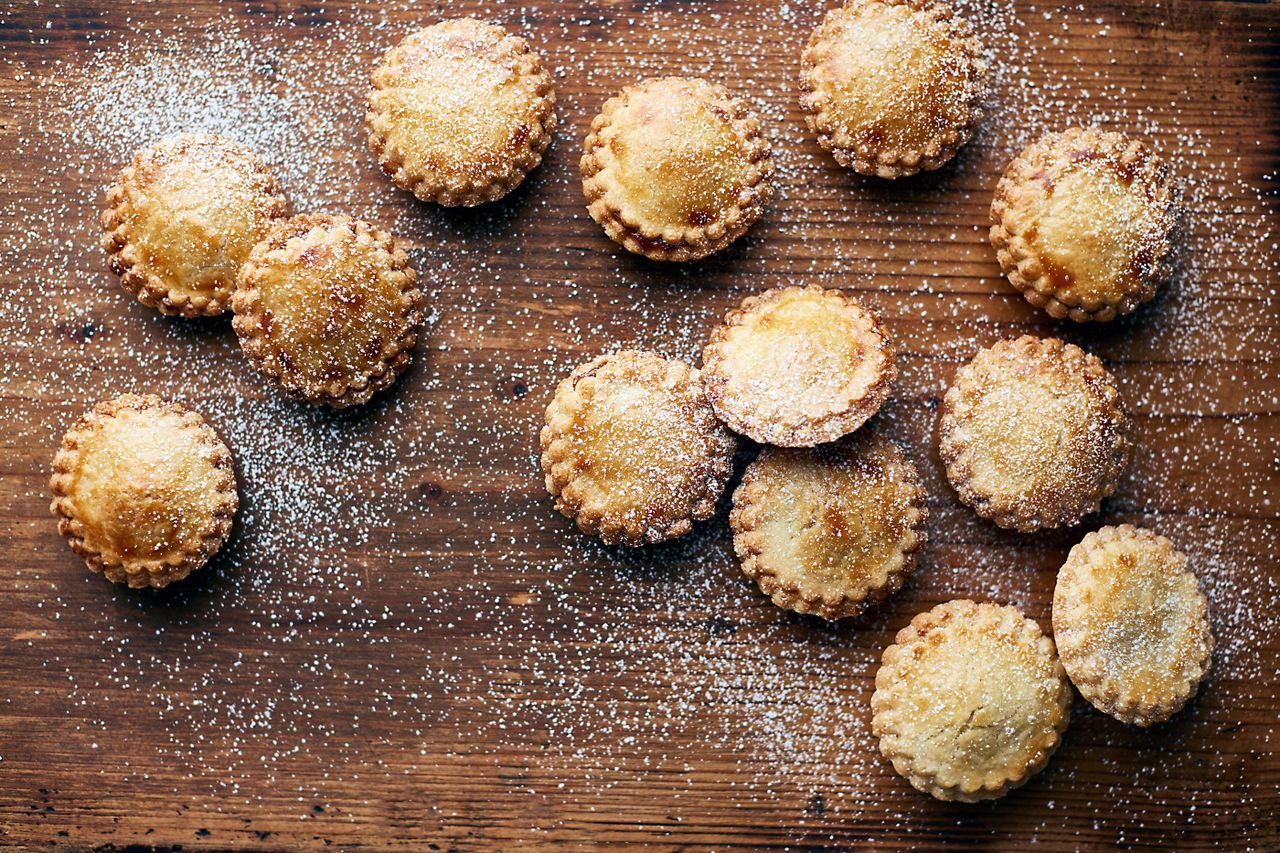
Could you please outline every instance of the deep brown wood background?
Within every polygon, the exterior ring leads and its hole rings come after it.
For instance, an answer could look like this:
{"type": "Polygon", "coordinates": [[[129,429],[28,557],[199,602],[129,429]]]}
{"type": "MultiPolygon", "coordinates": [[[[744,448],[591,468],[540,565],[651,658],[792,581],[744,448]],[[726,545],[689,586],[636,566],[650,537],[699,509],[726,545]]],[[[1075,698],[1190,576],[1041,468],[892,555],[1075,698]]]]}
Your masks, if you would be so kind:
{"type": "MultiPolygon", "coordinates": [[[[122,849],[130,844],[191,849],[610,847],[643,843],[662,849],[878,847],[1280,849],[1280,567],[1276,560],[1280,369],[1274,229],[1280,138],[1280,4],[1240,2],[965,3],[1007,65],[997,77],[993,111],[977,140],[942,173],[887,185],[840,171],[803,132],[793,86],[800,44],[827,4],[802,1],[481,4],[165,3],[14,3],[0,11],[0,228],[3,232],[0,395],[0,846],[122,849]],[[555,382],[575,364],[619,344],[694,358],[711,323],[746,293],[805,279],[858,290],[901,340],[903,379],[880,425],[908,445],[931,489],[931,545],[907,588],[872,615],[834,629],[780,612],[737,577],[723,513],[684,543],[628,554],[583,543],[550,508],[535,466],[536,428],[555,382]],[[231,31],[243,46],[262,33],[260,74],[291,115],[274,117],[300,132],[267,149],[296,201],[345,209],[392,227],[410,242],[437,315],[413,369],[395,390],[361,411],[334,415],[279,401],[240,358],[228,323],[161,320],[125,296],[105,271],[92,220],[101,190],[131,148],[174,128],[172,114],[148,124],[117,85],[101,91],[101,118],[86,117],[98,83],[146,60],[238,73],[233,56],[187,54],[231,31]],[[1216,673],[1187,712],[1148,733],[1124,727],[1078,702],[1063,748],[1043,775],[996,805],[947,805],[914,792],[876,756],[867,707],[879,652],[915,612],[960,595],[1015,602],[1047,628],[1055,570],[1085,530],[1121,519],[1150,525],[1181,542],[1208,579],[1220,644],[1216,673]],[[1002,280],[985,236],[989,194],[1010,153],[1039,132],[1096,113],[1151,138],[1190,180],[1187,264],[1173,291],[1131,319],[1095,330],[1054,323],[1027,306],[1002,280]],[[1136,468],[1103,513],[1078,529],[1024,537],[999,531],[959,507],[941,475],[930,436],[938,396],[956,365],[980,345],[1023,331],[1064,335],[1103,355],[1119,379],[1139,425],[1136,468]],[[514,197],[476,212],[432,210],[393,190],[374,169],[359,123],[362,80],[375,56],[416,24],[464,12],[502,21],[529,35],[558,73],[561,124],[545,165],[514,197]],[[231,546],[199,577],[168,593],[129,593],[88,575],[58,538],[46,509],[46,470],[61,430],[96,399],[154,388],[204,411],[237,453],[246,508],[231,546]],[[718,76],[760,104],[782,159],[782,195],[747,239],[719,257],[683,270],[625,257],[584,214],[576,170],[579,143],[597,107],[621,86],[654,73],[718,76]]],[[[264,133],[247,99],[245,137],[264,133]]]]}

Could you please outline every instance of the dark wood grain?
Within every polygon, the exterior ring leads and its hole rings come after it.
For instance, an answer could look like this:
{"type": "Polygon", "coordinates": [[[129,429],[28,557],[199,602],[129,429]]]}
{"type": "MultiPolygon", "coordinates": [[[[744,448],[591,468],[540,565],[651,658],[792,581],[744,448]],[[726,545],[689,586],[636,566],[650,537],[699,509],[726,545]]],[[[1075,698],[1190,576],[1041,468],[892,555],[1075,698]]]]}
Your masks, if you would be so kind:
{"type": "Polygon", "coordinates": [[[941,172],[887,185],[839,170],[805,133],[793,87],[799,47],[824,10],[813,2],[549,2],[519,4],[164,3],[16,3],[0,8],[0,230],[0,428],[0,847],[482,850],[650,845],[659,849],[1245,849],[1280,850],[1280,563],[1280,348],[1275,231],[1280,142],[1280,4],[1261,2],[1100,2],[1065,11],[1050,3],[964,2],[999,66],[992,109],[977,139],[941,172]],[[713,322],[747,293],[806,279],[853,290],[881,313],[900,344],[902,381],[874,425],[903,442],[922,469],[931,498],[930,545],[908,587],[875,612],[836,628],[779,611],[738,576],[723,509],[685,541],[630,553],[585,542],[550,507],[536,467],[536,431],[555,382],[576,364],[614,346],[644,346],[693,360],[713,322]],[[1078,702],[1063,747],[1044,774],[995,805],[938,803],[914,791],[877,757],[867,709],[880,650],[915,613],[956,596],[1013,602],[1047,628],[1055,572],[1084,531],[1118,520],[1146,524],[1177,540],[1207,584],[1219,643],[1214,673],[1188,711],[1149,732],[1125,727],[1078,702]],[[102,189],[134,146],[194,123],[256,143],[300,208],[342,209],[392,228],[410,243],[435,313],[412,370],[394,389],[356,412],[329,413],[282,401],[245,364],[226,321],[175,322],[135,304],[104,270],[93,222],[102,189]],[[1092,119],[1149,137],[1184,179],[1187,214],[1178,281],[1134,316],[1097,329],[1058,324],[1028,307],[1002,279],[985,237],[989,196],[1008,157],[1041,131],[1092,119]],[[1019,332],[1061,335],[1100,354],[1115,373],[1136,420],[1139,451],[1120,492],[1080,528],[1025,537],[996,529],[957,504],[937,462],[931,430],[950,373],[980,346],[1019,332]],[[438,211],[393,190],[375,169],[359,123],[365,74],[379,53],[414,26],[457,13],[497,19],[528,35],[556,70],[561,123],[545,165],[506,201],[474,211],[438,211]],[[235,451],[245,505],[230,545],[207,570],[168,592],[131,593],[89,575],[59,539],[47,514],[47,463],[66,424],[96,400],[143,389],[182,399],[204,413],[235,451]],[[621,253],[585,215],[576,170],[578,145],[598,106],[624,84],[667,72],[718,77],[759,104],[779,155],[781,196],[748,237],[721,255],[681,269],[621,253]]]}

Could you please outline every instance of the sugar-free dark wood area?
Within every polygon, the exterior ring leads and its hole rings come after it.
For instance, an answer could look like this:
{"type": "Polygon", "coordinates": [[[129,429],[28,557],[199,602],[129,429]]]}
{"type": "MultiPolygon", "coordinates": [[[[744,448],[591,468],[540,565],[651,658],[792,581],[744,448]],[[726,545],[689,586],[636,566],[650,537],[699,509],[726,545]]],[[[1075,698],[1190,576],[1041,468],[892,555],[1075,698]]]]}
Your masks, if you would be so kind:
{"type": "MultiPolygon", "coordinates": [[[[989,111],[975,140],[942,171],[889,184],[840,170],[805,132],[794,89],[800,48],[827,5],[807,2],[447,2],[443,3],[16,3],[0,8],[0,397],[0,845],[23,849],[572,849],[648,845],[658,849],[1280,849],[1280,563],[1280,376],[1276,215],[1280,141],[1280,5],[1262,2],[963,2],[996,68],[989,111]],[[596,546],[552,510],[537,468],[537,430],[556,381],[604,350],[636,346],[695,361],[709,329],[746,294],[808,280],[851,290],[881,314],[898,343],[901,380],[870,427],[899,440],[921,470],[930,496],[929,546],[906,588],[872,613],[835,627],[778,610],[741,576],[731,550],[726,508],[684,540],[635,552],[596,546]],[[957,596],[1016,604],[1048,630],[1054,577],[1069,548],[1090,529],[1126,521],[1157,529],[1187,552],[1210,598],[1217,647],[1212,675],[1186,711],[1152,730],[1129,729],[1078,700],[1061,750],[1031,783],[997,803],[953,806],[916,793],[878,757],[868,706],[881,650],[914,614],[957,596]],[[94,222],[105,186],[137,146],[179,130],[209,129],[242,140],[275,168],[296,210],[353,213],[409,242],[433,315],[408,375],[369,405],[340,414],[282,400],[244,360],[227,320],[167,320],[133,301],[106,270],[94,222]],[[985,234],[991,193],[1007,160],[1042,131],[1088,122],[1142,135],[1173,163],[1186,212],[1175,284],[1130,318],[1094,328],[1055,322],[1027,305],[1002,278],[985,234]],[[939,466],[932,427],[952,372],[979,347],[1024,332],[1061,336],[1100,355],[1115,374],[1135,422],[1138,452],[1117,494],[1079,528],[1032,535],[1002,532],[959,505],[939,466]],[[529,37],[556,73],[560,123],[545,164],[510,198],[474,211],[445,211],[420,204],[380,176],[361,129],[367,72],[384,49],[418,26],[463,13],[496,20],[529,37]],[[127,592],[89,574],[58,536],[47,509],[47,469],[63,430],[92,403],[126,392],[158,392],[201,411],[235,453],[243,506],[229,546],[200,574],[165,592],[127,592]],[[775,146],[780,193],[747,237],[720,255],[684,268],[628,257],[585,215],[576,165],[582,137],[601,103],[626,84],[665,73],[720,79],[755,105],[775,146]]],[[[737,475],[757,450],[743,446],[737,475]]]]}

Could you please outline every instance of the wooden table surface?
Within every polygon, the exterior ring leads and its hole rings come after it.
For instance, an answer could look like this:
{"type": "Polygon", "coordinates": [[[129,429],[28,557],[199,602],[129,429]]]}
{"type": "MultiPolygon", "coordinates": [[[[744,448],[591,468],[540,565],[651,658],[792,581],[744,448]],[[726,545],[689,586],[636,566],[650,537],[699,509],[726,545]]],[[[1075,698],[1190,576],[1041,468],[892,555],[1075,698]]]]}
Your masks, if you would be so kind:
{"type": "Polygon", "coordinates": [[[795,0],[368,3],[17,2],[0,5],[0,283],[0,847],[476,850],[651,845],[658,849],[910,847],[1280,849],[1280,572],[1274,544],[1280,529],[1280,382],[1276,218],[1280,139],[1280,5],[1254,2],[964,2],[996,64],[991,110],[973,144],[941,172],[888,184],[840,171],[804,131],[794,89],[799,49],[826,5],[795,0]],[[739,575],[723,511],[682,542],[629,552],[583,540],[552,510],[535,463],[540,415],[560,376],[599,352],[632,345],[694,360],[715,320],[745,295],[788,282],[849,288],[881,313],[900,345],[901,381],[875,426],[904,443],[927,480],[931,542],[907,588],[873,613],[835,627],[778,610],[739,575]],[[957,596],[1016,604],[1048,630],[1053,579],[1068,549],[1090,529],[1127,520],[1169,535],[1188,553],[1210,596],[1217,643],[1214,672],[1187,711],[1148,732],[1122,726],[1078,699],[1064,744],[1044,773],[1002,801],[974,806],[939,803],[914,791],[878,757],[867,708],[881,649],[915,613],[957,596]],[[408,239],[433,311],[411,372],[368,407],[336,414],[283,400],[243,361],[227,320],[166,320],[131,300],[105,270],[94,221],[103,189],[134,148],[164,133],[198,127],[240,138],[276,167],[297,209],[353,212],[408,239]],[[985,235],[990,194],[1007,160],[1040,132],[1092,121],[1148,137],[1182,177],[1187,212],[1177,282],[1131,319],[1088,329],[1049,320],[1003,282],[985,235]],[[1025,536],[998,530],[959,505],[941,473],[932,434],[938,401],[955,368],[980,346],[1023,332],[1067,337],[1106,359],[1135,417],[1139,450],[1118,494],[1080,528],[1025,536]],[[513,197],[475,211],[436,210],[394,190],[377,172],[360,127],[365,77],[380,52],[417,26],[470,12],[527,33],[556,73],[561,123],[546,163],[513,197]],[[206,571],[167,592],[130,593],[89,574],[58,537],[47,511],[46,470],[63,429],[94,402],[128,391],[163,393],[201,410],[235,452],[244,505],[231,543],[206,571]],[[645,76],[675,73],[720,79],[756,103],[778,152],[780,195],[748,237],[718,257],[682,268],[626,256],[585,214],[577,171],[579,144],[596,109],[616,90],[645,76]]]}

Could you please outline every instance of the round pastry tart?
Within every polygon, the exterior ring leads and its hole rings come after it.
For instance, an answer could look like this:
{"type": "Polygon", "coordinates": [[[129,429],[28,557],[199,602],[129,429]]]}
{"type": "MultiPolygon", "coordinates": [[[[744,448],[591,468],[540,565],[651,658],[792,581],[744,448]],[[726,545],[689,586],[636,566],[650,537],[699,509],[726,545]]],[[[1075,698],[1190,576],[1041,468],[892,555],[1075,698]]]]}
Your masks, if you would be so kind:
{"type": "Polygon", "coordinates": [[[139,301],[164,313],[190,317],[218,315],[227,310],[239,267],[275,221],[288,215],[288,207],[280,186],[264,164],[243,146],[217,136],[179,134],[139,150],[109,190],[102,218],[102,245],[109,256],[110,269],[139,301]]]}
{"type": "Polygon", "coordinates": [[[914,787],[941,800],[972,802],[999,798],[1044,768],[1069,724],[1072,693],[1051,639],[1043,635],[1037,624],[1012,607],[956,599],[916,616],[885,651],[872,700],[872,733],[878,737],[881,752],[914,787]]]}
{"type": "Polygon", "coordinates": [[[802,58],[801,103],[809,126],[824,149],[830,150],[837,162],[862,174],[892,179],[943,166],[969,138],[982,113],[986,71],[981,44],[972,35],[971,27],[945,4],[923,0],[851,0],[845,6],[831,10],[812,34],[802,58]]]}
{"type": "Polygon", "coordinates": [[[540,436],[546,484],[558,511],[575,521],[581,530],[609,544],[646,545],[688,534],[694,521],[710,517],[730,475],[736,440],[716,419],[705,394],[699,372],[681,361],[667,359],[650,352],[622,351],[581,365],[560,385],[546,411],[546,423],[540,436]]]}
{"type": "Polygon", "coordinates": [[[700,79],[655,78],[627,88],[606,103],[592,124],[580,163],[590,216],[603,226],[608,236],[629,250],[655,260],[686,261],[701,258],[722,249],[744,234],[760,215],[773,190],[770,181],[773,170],[770,146],[760,131],[759,120],[725,88],[700,79]]]}
{"type": "Polygon", "coordinates": [[[366,402],[376,392],[390,386],[407,367],[420,325],[422,296],[414,286],[416,275],[405,253],[390,234],[351,217],[310,214],[280,222],[254,250],[242,268],[232,303],[234,329],[245,353],[259,370],[276,380],[290,396],[340,408],[366,402]]]}
{"type": "Polygon", "coordinates": [[[888,337],[875,315],[846,293],[814,286],[778,288],[744,300],[711,335],[703,353],[705,382],[716,413],[728,426],[758,442],[788,447],[809,446],[832,441],[858,428],[878,410],[887,397],[896,373],[888,337]]]}
{"type": "Polygon", "coordinates": [[[1166,720],[1184,706],[1210,668],[1213,639],[1210,632],[1207,603],[1194,574],[1187,567],[1187,559],[1165,538],[1147,530],[1124,525],[1091,532],[1072,551],[1059,573],[1053,601],[1053,626],[1065,670],[1082,695],[1098,709],[1126,723],[1146,726],[1166,720]]]}
{"type": "Polygon", "coordinates": [[[925,540],[925,494],[915,468],[895,443],[861,432],[843,442],[815,448],[791,449],[767,448],[749,465],[733,498],[734,508],[730,517],[734,546],[744,572],[780,607],[833,620],[857,615],[895,592],[914,567],[918,550],[925,540]]]}
{"type": "Polygon", "coordinates": [[[983,349],[959,371],[944,398],[939,422],[940,454],[948,476],[961,501],[1001,527],[1024,531],[1072,525],[1100,507],[1100,501],[1114,492],[1131,453],[1127,419],[1114,380],[1096,357],[1060,340],[1025,336],[983,349]]]}
{"type": "Polygon", "coordinates": [[[163,401],[157,397],[128,394],[96,406],[67,432],[53,462],[51,511],[59,520],[58,529],[91,570],[130,587],[164,587],[202,567],[227,540],[239,502],[230,451],[199,415],[176,403],[163,401]]]}
{"type": "Polygon", "coordinates": [[[501,198],[518,186],[541,161],[556,122],[552,78],[525,40],[509,34],[500,26],[467,18],[444,21],[413,33],[387,52],[373,73],[366,118],[369,141],[381,167],[397,186],[414,193],[419,199],[449,206],[471,206],[501,198]]]}
{"type": "Polygon", "coordinates": [[[1042,137],[1014,159],[999,182],[991,208],[990,240],[1005,274],[1031,304],[1044,308],[1051,316],[1079,321],[1107,321],[1129,312],[1151,298],[1172,273],[1171,236],[1175,226],[1176,190],[1167,165],[1143,143],[1121,134],[1077,127],[1042,137]]]}

